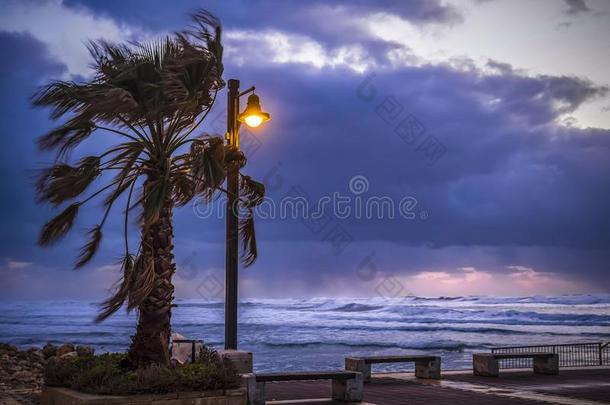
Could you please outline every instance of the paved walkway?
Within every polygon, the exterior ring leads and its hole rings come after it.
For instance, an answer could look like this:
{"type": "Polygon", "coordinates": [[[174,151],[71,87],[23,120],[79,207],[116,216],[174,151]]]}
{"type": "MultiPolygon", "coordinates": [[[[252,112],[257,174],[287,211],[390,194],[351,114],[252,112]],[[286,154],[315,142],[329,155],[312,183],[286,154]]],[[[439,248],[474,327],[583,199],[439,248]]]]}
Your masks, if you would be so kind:
{"type": "MultiPolygon", "coordinates": [[[[469,404],[510,405],[543,404],[580,405],[593,405],[610,404],[610,367],[585,369],[562,369],[559,376],[534,375],[531,371],[502,371],[499,378],[473,376],[471,372],[443,372],[443,380],[428,380],[416,379],[412,373],[392,373],[374,374],[372,382],[365,385],[364,402],[359,405],[456,405],[469,404]]],[[[319,405],[333,404],[345,405],[345,403],[327,400],[330,396],[330,382],[310,381],[296,382],[268,383],[266,388],[267,402],[272,401],[270,405],[306,404],[319,405]]],[[[39,403],[38,395],[30,390],[15,391],[9,392],[0,390],[0,405],[8,405],[35,404],[39,403]]]]}
{"type": "MultiPolygon", "coordinates": [[[[445,372],[441,381],[415,379],[412,373],[396,373],[374,374],[372,382],[365,385],[364,400],[366,404],[383,405],[409,404],[414,405],[440,405],[483,404],[498,405],[511,404],[515,405],[528,404],[596,405],[603,404],[610,404],[610,368],[602,369],[562,369],[559,376],[534,375],[531,371],[504,371],[499,378],[474,377],[471,372],[445,372]]],[[[322,400],[330,396],[330,382],[304,382],[268,383],[266,388],[267,400],[272,401],[277,405],[298,404],[341,404],[341,402],[322,400]]]]}

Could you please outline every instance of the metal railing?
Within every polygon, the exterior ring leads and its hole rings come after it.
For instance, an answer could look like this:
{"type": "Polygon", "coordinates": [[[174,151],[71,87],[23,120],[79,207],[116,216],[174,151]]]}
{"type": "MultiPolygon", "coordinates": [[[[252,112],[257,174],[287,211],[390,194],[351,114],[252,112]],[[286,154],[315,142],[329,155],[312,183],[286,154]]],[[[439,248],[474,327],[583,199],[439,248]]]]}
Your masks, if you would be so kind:
{"type": "MultiPolygon", "coordinates": [[[[610,365],[610,342],[605,343],[599,342],[594,342],[590,343],[582,343],[547,345],[517,346],[507,347],[496,347],[491,349],[492,353],[523,353],[534,352],[557,353],[559,356],[559,363],[560,367],[582,367],[606,365],[610,365]]],[[[504,369],[511,368],[533,368],[532,359],[523,358],[517,359],[503,359],[499,360],[499,366],[504,369]]]]}
{"type": "Polygon", "coordinates": [[[610,341],[600,345],[600,356],[599,354],[600,360],[600,365],[610,365],[610,341]]]}

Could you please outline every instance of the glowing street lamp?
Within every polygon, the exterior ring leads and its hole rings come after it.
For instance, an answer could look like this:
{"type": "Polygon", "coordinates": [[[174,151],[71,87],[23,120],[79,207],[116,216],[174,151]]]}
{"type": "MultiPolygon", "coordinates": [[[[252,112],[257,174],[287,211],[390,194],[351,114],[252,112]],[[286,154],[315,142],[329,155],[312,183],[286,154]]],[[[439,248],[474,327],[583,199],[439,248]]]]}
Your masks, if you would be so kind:
{"type": "Polygon", "coordinates": [[[266,112],[263,112],[260,103],[259,97],[253,93],[248,97],[247,106],[243,113],[239,114],[238,121],[244,123],[248,126],[254,128],[258,127],[263,123],[271,119],[270,114],[266,112]]]}
{"type": "MultiPolygon", "coordinates": [[[[239,198],[239,166],[235,163],[230,163],[227,168],[227,211],[226,234],[226,255],[225,322],[225,350],[237,350],[237,319],[238,297],[238,250],[239,226],[238,211],[235,207],[239,198]]],[[[228,85],[227,133],[226,138],[228,145],[232,146],[239,150],[239,127],[242,122],[248,126],[254,128],[271,119],[270,114],[262,111],[259,98],[254,92],[254,86],[242,92],[239,91],[239,80],[229,79],[228,85]],[[252,93],[248,98],[247,105],[243,113],[238,114],[240,97],[252,93]]]]}

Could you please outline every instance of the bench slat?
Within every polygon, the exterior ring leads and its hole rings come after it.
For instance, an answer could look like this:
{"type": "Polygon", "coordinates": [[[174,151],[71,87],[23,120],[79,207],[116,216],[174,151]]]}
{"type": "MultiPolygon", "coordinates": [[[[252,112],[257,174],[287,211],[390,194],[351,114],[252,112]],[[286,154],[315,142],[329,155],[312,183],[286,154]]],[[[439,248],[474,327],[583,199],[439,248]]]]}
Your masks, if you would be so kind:
{"type": "Polygon", "coordinates": [[[530,353],[524,352],[508,352],[506,353],[486,353],[483,355],[489,355],[497,359],[525,358],[543,357],[552,357],[556,354],[547,352],[528,352],[530,353]]]}
{"type": "Polygon", "coordinates": [[[261,373],[256,373],[255,376],[257,382],[286,381],[313,380],[347,380],[356,378],[356,372],[346,371],[309,371],[307,372],[297,372],[261,373]]]}
{"type": "Polygon", "coordinates": [[[437,358],[435,356],[425,355],[410,355],[406,356],[402,355],[390,355],[388,356],[376,356],[356,357],[356,358],[364,360],[366,364],[381,363],[392,363],[405,362],[428,361],[433,361],[437,358]]]}

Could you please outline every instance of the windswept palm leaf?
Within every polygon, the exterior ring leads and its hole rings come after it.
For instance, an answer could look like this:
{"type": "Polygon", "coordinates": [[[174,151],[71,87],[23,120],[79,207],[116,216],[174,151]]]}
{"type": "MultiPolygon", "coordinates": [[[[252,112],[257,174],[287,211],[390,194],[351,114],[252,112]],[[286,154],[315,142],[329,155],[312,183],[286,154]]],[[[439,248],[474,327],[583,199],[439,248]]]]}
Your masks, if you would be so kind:
{"type": "Polygon", "coordinates": [[[141,255],[135,261],[134,275],[128,296],[127,307],[128,311],[136,309],[149,295],[153,289],[155,284],[155,273],[154,266],[155,262],[154,257],[141,255]]]}
{"type": "Polygon", "coordinates": [[[258,257],[258,253],[255,230],[254,223],[254,216],[252,212],[248,211],[244,218],[240,218],[239,229],[239,233],[242,243],[242,249],[241,260],[245,267],[249,267],[255,262],[258,257]]]}
{"type": "Polygon", "coordinates": [[[81,160],[76,166],[72,166],[65,164],[59,164],[52,167],[41,172],[36,185],[38,196],[40,202],[50,202],[56,205],[60,204],[67,200],[75,198],[87,189],[87,187],[101,174],[100,165],[100,158],[96,156],[89,156],[81,160]]]}
{"type": "Polygon", "coordinates": [[[94,226],[88,233],[89,237],[89,241],[83,246],[75,264],[75,268],[79,268],[83,266],[91,260],[99,248],[101,242],[102,236],[101,226],[94,226]]]}
{"type": "Polygon", "coordinates": [[[135,261],[134,256],[128,253],[121,262],[122,277],[119,282],[115,285],[115,289],[113,294],[101,304],[100,311],[95,320],[96,324],[104,320],[120,309],[128,297],[133,288],[135,278],[134,263],[135,261]]]}
{"type": "Polygon", "coordinates": [[[79,204],[74,203],[70,205],[58,215],[43,226],[39,239],[39,244],[43,246],[50,245],[67,234],[72,227],[79,210],[79,204]]]}
{"type": "Polygon", "coordinates": [[[247,267],[251,265],[256,261],[258,254],[254,221],[254,208],[259,205],[264,201],[265,193],[265,188],[263,184],[254,180],[249,176],[241,176],[240,183],[240,193],[242,197],[240,201],[242,207],[245,208],[245,212],[240,219],[240,223],[239,234],[242,241],[242,263],[247,267]]]}

